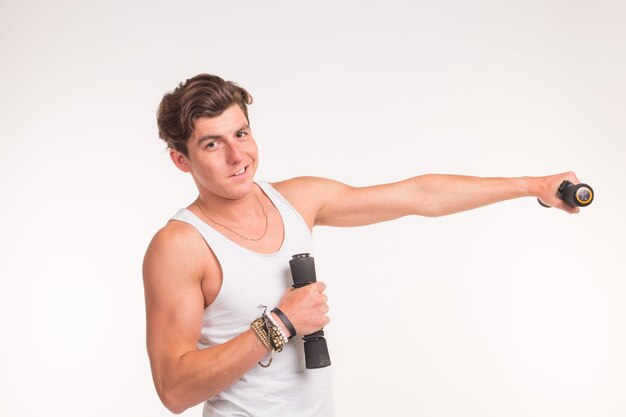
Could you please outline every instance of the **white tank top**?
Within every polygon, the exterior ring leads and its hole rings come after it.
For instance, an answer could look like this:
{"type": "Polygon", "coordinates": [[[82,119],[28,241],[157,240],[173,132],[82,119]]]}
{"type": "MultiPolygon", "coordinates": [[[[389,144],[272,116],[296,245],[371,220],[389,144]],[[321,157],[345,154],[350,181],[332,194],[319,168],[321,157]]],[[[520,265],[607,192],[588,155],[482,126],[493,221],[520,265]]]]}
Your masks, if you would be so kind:
{"type": "MultiPolygon", "coordinates": [[[[197,347],[201,349],[224,343],[249,329],[251,322],[261,315],[264,310],[257,308],[260,304],[268,306],[268,311],[277,306],[286,288],[293,284],[288,263],[294,254],[313,252],[311,234],[304,220],[285,198],[266,182],[257,182],[260,187],[279,211],[284,225],[284,240],[279,250],[271,254],[258,253],[240,246],[223,235],[185,208],[181,209],[172,219],[189,223],[197,229],[216,256],[221,267],[223,279],[221,288],[214,302],[204,310],[203,325],[197,347]]],[[[331,367],[306,370],[302,339],[294,336],[287,344],[281,353],[274,353],[271,365],[267,369],[257,365],[245,374],[234,384],[219,394],[207,400],[204,405],[203,417],[241,416],[268,417],[288,416],[297,417],[325,417],[334,415],[333,405],[331,367]]]]}

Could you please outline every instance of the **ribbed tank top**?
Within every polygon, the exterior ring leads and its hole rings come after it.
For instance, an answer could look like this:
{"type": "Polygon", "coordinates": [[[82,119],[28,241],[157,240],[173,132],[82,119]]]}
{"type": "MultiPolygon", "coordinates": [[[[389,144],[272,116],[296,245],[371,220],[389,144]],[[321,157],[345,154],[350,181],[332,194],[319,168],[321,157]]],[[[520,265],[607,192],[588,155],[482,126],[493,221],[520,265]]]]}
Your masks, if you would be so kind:
{"type": "MultiPolygon", "coordinates": [[[[291,204],[267,182],[257,182],[259,186],[280,213],[284,227],[284,237],[280,250],[271,254],[258,253],[243,247],[230,240],[185,208],[181,209],[172,219],[188,223],[197,229],[213,252],[220,264],[223,278],[221,287],[215,301],[204,310],[202,330],[197,346],[201,349],[224,343],[249,329],[251,322],[262,314],[261,304],[269,307],[268,311],[277,306],[286,288],[293,285],[288,262],[294,254],[312,253],[312,236],[304,220],[291,204]]],[[[296,417],[325,417],[334,415],[332,392],[331,367],[306,370],[302,341],[300,337],[293,337],[287,344],[281,353],[274,353],[271,365],[267,368],[256,365],[231,386],[205,402],[202,417],[242,416],[267,417],[289,416],[296,417]]]]}

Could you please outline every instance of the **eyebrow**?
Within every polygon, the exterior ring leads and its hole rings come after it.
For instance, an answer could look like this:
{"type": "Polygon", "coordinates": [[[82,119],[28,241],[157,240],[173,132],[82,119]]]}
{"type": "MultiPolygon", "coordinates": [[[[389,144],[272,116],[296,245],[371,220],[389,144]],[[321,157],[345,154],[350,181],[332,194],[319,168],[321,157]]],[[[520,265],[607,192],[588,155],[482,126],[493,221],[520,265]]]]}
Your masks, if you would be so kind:
{"type": "MultiPolygon", "coordinates": [[[[209,134],[203,136],[198,139],[198,146],[199,146],[204,142],[211,139],[215,140],[218,139],[222,139],[225,137],[222,135],[213,135],[209,134]]],[[[242,127],[235,131],[238,132],[249,129],[249,124],[245,123],[247,124],[242,125],[242,127]]]]}

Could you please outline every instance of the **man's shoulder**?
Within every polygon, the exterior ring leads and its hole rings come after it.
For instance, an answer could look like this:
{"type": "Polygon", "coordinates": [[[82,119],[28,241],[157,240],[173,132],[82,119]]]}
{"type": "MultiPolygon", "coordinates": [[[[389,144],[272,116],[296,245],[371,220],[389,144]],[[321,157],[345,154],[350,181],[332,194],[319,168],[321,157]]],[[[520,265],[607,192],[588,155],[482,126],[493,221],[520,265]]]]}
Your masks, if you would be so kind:
{"type": "Polygon", "coordinates": [[[316,201],[321,201],[338,190],[344,189],[348,186],[340,182],[327,178],[311,176],[301,176],[278,182],[271,183],[272,186],[291,202],[293,200],[297,203],[304,201],[310,204],[316,201]]]}
{"type": "Polygon", "coordinates": [[[290,196],[296,197],[302,195],[309,195],[313,192],[323,192],[324,189],[334,183],[335,181],[322,177],[308,176],[300,176],[277,182],[272,182],[271,185],[285,197],[290,196]]]}
{"type": "Polygon", "coordinates": [[[166,225],[156,232],[149,245],[146,254],[146,258],[156,258],[164,260],[171,259],[188,259],[197,256],[204,256],[206,251],[206,246],[202,237],[198,231],[191,225],[182,221],[170,220],[166,225]]]}
{"type": "Polygon", "coordinates": [[[311,230],[314,226],[318,212],[328,198],[334,194],[334,188],[346,186],[336,181],[321,177],[307,176],[301,176],[278,182],[270,183],[302,216],[311,230]]]}
{"type": "Polygon", "coordinates": [[[156,233],[153,240],[161,244],[174,245],[186,244],[200,236],[198,231],[192,225],[182,221],[174,220],[170,220],[159,230],[156,233]]]}
{"type": "Polygon", "coordinates": [[[292,178],[278,182],[271,183],[272,187],[275,189],[295,207],[299,209],[306,207],[311,207],[323,192],[324,186],[329,180],[320,177],[306,176],[292,178]]]}

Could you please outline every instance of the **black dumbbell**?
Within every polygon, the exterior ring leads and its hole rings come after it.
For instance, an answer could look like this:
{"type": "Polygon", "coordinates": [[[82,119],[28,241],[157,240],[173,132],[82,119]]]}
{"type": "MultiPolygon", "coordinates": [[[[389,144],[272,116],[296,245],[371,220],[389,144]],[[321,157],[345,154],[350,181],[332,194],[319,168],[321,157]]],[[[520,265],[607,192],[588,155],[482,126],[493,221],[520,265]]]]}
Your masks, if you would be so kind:
{"type": "MultiPolygon", "coordinates": [[[[557,191],[557,196],[561,199],[568,205],[572,207],[585,207],[592,203],[594,196],[593,188],[586,184],[574,184],[567,180],[562,182],[557,191]]],[[[551,207],[542,202],[538,199],[539,204],[547,208],[551,207]]]]}
{"type": "MultiPolygon", "coordinates": [[[[331,364],[327,345],[323,329],[312,334],[303,336],[305,355],[306,369],[315,369],[329,366],[331,364]]],[[[314,258],[307,253],[294,255],[289,262],[294,284],[293,287],[301,287],[317,281],[314,262],[314,258]]]]}

